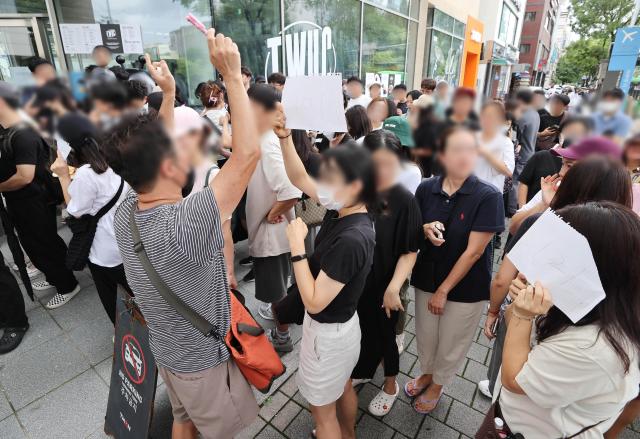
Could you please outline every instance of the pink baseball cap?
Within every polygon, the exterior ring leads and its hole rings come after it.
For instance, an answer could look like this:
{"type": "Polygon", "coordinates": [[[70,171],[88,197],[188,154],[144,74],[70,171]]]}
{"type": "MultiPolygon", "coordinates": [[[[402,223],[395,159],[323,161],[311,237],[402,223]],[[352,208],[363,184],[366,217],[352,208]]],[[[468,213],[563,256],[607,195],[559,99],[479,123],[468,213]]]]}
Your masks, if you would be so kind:
{"type": "Polygon", "coordinates": [[[550,150],[552,154],[560,157],[572,160],[579,160],[593,154],[604,155],[616,159],[622,159],[622,148],[617,144],[611,140],[605,137],[598,136],[596,137],[588,137],[566,148],[558,148],[550,150]]]}
{"type": "Polygon", "coordinates": [[[174,108],[174,128],[173,137],[178,138],[189,133],[189,132],[202,130],[204,126],[204,120],[198,113],[198,112],[191,108],[186,106],[182,106],[174,108]]]}

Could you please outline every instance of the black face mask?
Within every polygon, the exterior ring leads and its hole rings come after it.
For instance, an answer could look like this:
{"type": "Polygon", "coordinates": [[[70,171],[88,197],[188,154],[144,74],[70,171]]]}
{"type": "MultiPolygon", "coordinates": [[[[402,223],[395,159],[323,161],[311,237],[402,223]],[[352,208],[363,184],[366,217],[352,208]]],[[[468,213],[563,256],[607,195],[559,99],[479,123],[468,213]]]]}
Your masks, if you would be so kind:
{"type": "Polygon", "coordinates": [[[195,178],[195,170],[192,168],[187,175],[187,179],[185,184],[182,189],[182,194],[183,198],[188,196],[192,191],[194,186],[195,178]]]}

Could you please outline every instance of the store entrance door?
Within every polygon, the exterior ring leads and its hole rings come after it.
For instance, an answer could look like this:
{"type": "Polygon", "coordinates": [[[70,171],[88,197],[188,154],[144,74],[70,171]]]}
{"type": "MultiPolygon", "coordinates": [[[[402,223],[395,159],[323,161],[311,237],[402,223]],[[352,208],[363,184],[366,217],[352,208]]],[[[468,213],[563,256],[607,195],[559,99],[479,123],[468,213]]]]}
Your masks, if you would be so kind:
{"type": "Polygon", "coordinates": [[[41,17],[34,17],[30,18],[0,18],[0,80],[6,81],[18,87],[31,84],[31,74],[27,67],[28,60],[35,55],[44,58],[55,64],[47,33],[50,33],[48,19],[41,17]]]}

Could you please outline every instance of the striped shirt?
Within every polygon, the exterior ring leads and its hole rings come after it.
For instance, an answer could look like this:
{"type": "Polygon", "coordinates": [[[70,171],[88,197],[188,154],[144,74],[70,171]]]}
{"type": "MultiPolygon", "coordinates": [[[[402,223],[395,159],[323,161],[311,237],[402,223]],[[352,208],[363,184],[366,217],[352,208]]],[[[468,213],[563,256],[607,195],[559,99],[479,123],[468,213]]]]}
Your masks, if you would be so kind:
{"type": "MultiPolygon", "coordinates": [[[[219,328],[219,332],[223,337],[228,331],[230,323],[230,307],[229,288],[223,251],[223,238],[219,211],[212,190],[207,188],[175,204],[167,204],[134,213],[145,249],[154,268],[172,291],[194,310],[219,328]]],[[[195,372],[215,366],[229,359],[229,353],[224,341],[211,337],[206,337],[179,314],[164,300],[153,286],[133,249],[133,241],[129,226],[130,209],[137,208],[137,196],[132,190],[116,211],[114,224],[117,243],[122,256],[127,279],[137,302],[148,324],[151,349],[158,364],[168,369],[181,373],[195,372]]]]}

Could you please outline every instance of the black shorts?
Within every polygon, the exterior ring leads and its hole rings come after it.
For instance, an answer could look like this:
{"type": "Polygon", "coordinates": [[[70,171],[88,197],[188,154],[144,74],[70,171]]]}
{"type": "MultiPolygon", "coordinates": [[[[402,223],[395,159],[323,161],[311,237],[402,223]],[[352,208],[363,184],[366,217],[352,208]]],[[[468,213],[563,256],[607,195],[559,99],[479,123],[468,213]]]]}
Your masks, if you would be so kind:
{"type": "Polygon", "coordinates": [[[255,276],[255,295],[257,299],[263,302],[272,303],[279,301],[286,295],[289,277],[291,272],[290,252],[276,256],[264,257],[254,257],[253,262],[253,268],[255,276]]]}

